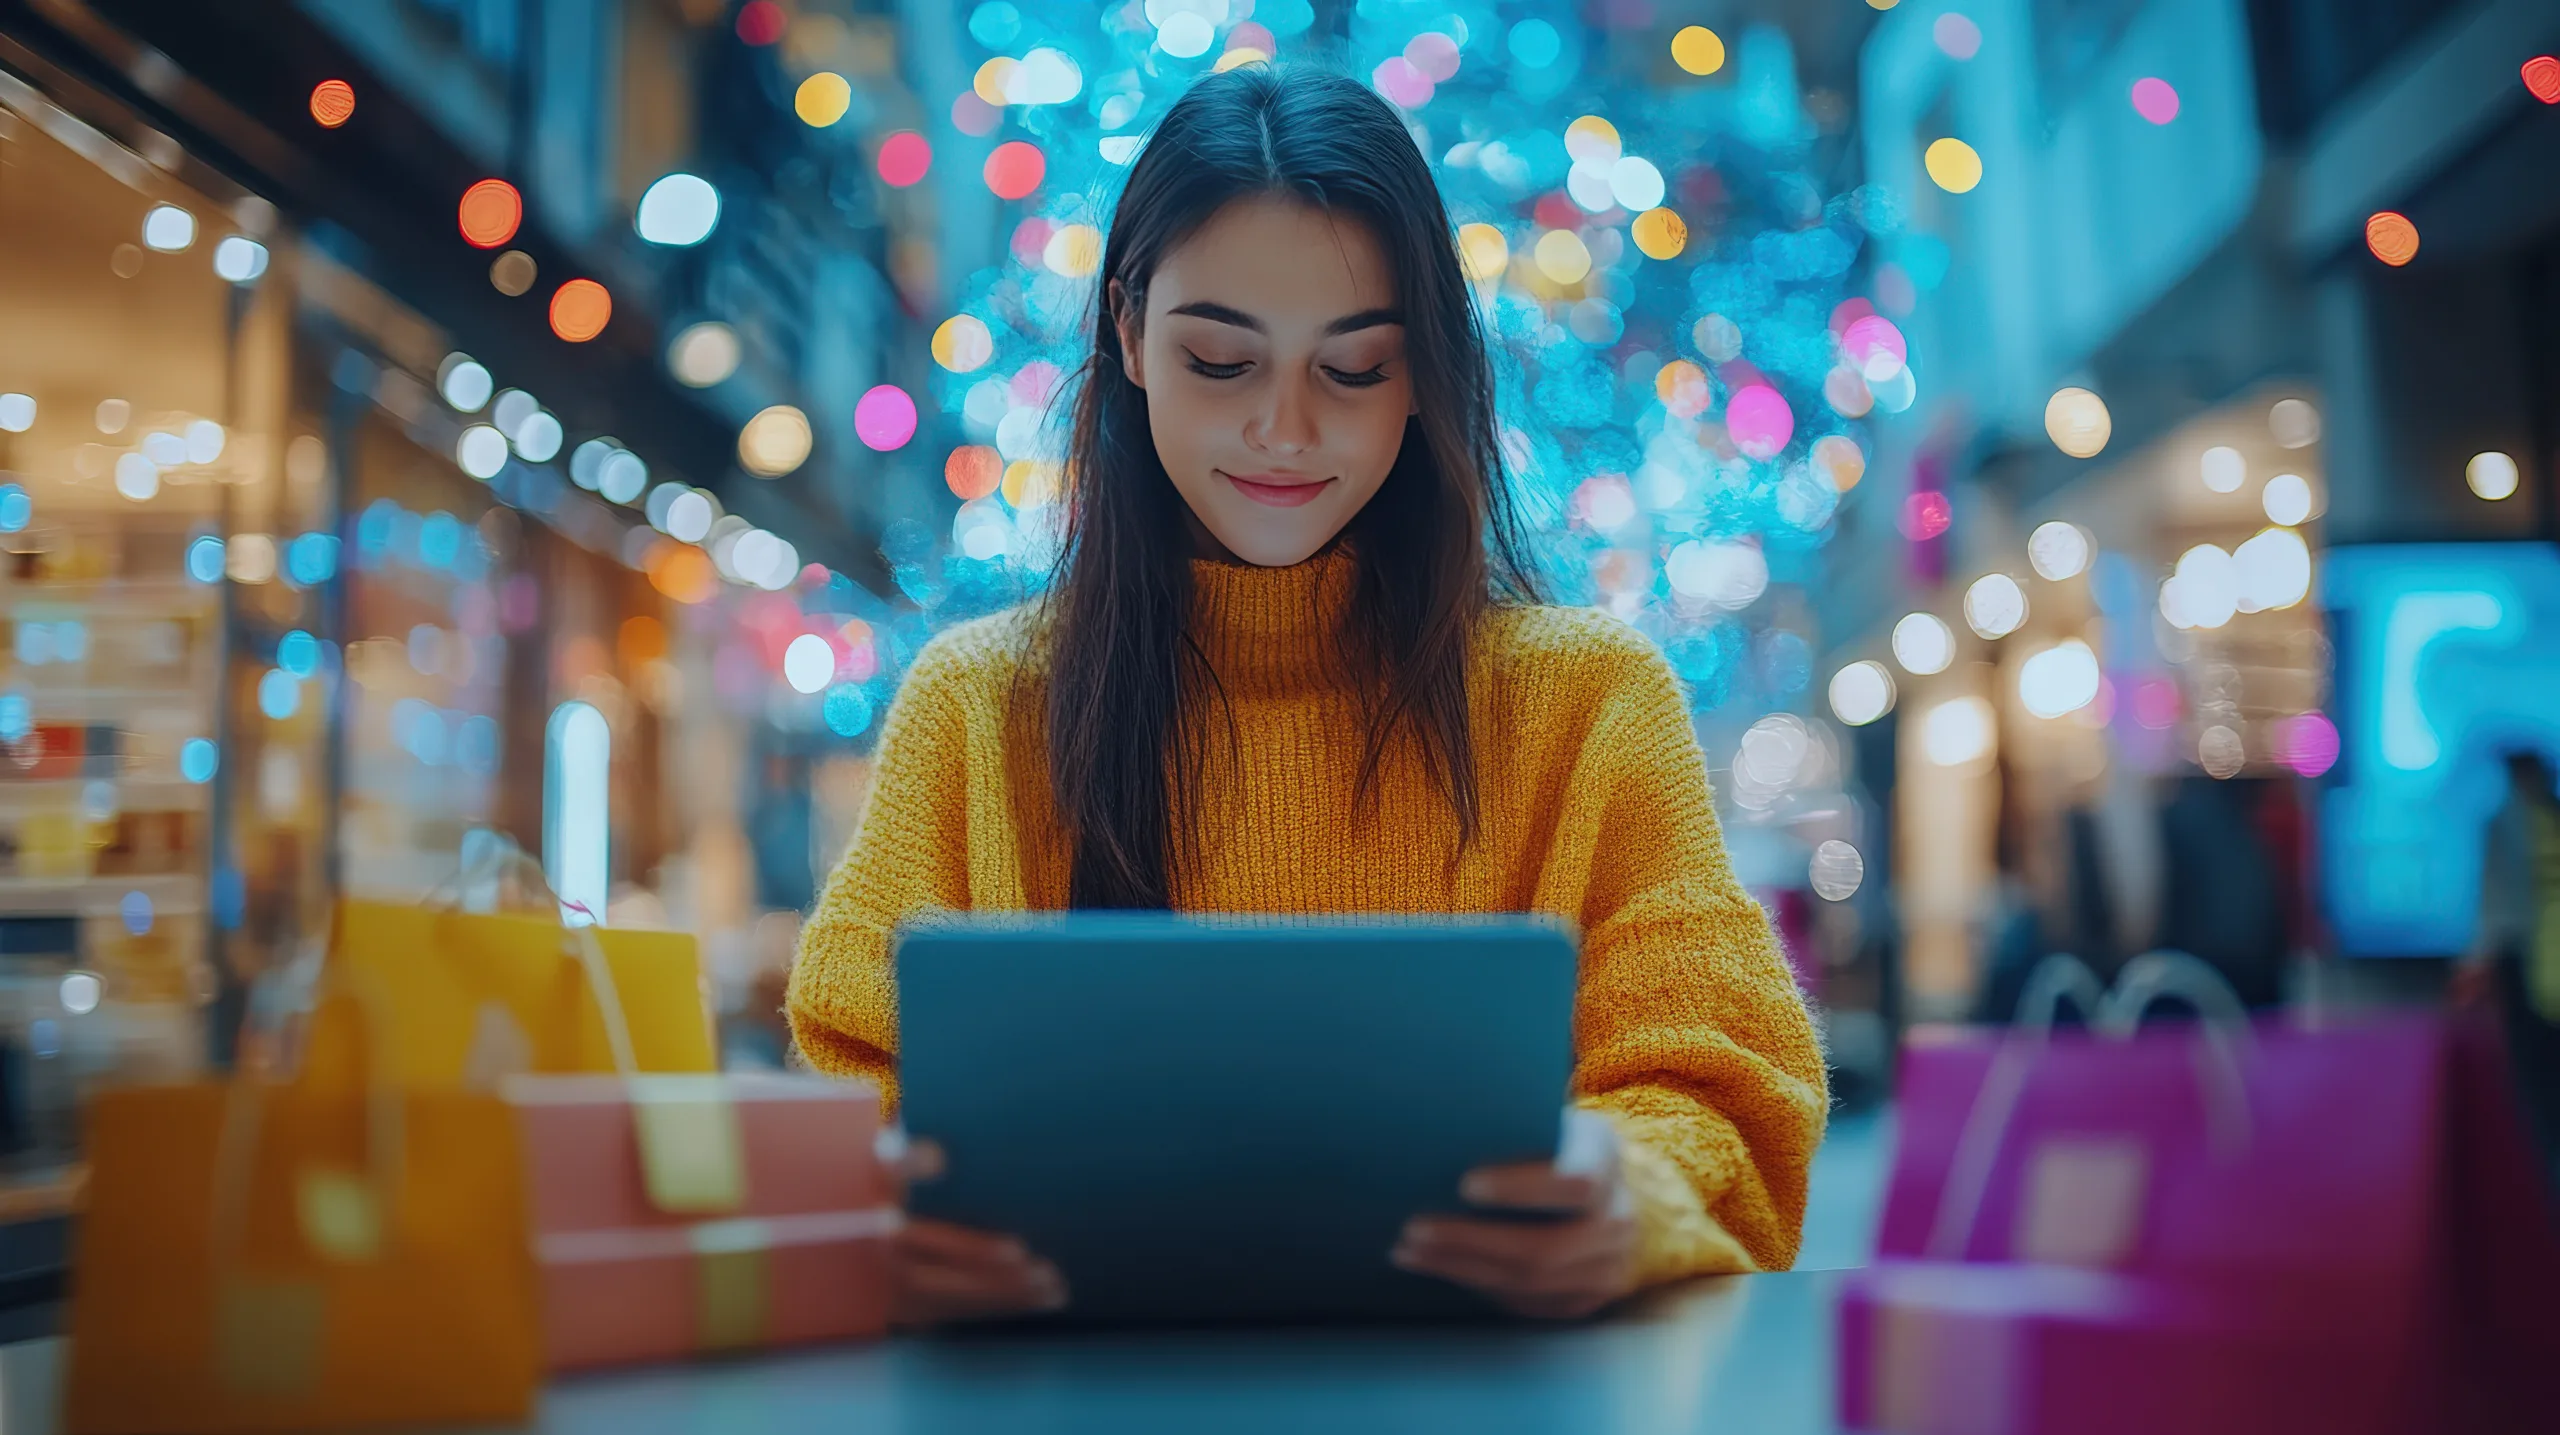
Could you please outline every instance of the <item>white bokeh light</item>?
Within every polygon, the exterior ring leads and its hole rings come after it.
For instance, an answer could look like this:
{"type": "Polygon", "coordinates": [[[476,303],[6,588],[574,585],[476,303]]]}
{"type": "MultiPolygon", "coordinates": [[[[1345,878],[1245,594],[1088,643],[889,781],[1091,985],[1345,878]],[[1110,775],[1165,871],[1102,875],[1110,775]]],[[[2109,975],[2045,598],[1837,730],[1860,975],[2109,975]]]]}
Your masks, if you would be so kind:
{"type": "Polygon", "coordinates": [[[633,217],[635,230],[644,241],[679,248],[698,244],[710,234],[718,222],[721,206],[719,194],[711,182],[690,173],[676,172],[661,177],[645,191],[633,217]]]}
{"type": "Polygon", "coordinates": [[[1997,572],[1980,577],[1968,589],[1963,603],[1968,627],[1985,639],[1997,639],[2015,631],[2025,620],[2027,608],[2024,592],[2013,578],[1997,572]]]}
{"type": "Polygon", "coordinates": [[[1958,768],[1978,761],[1991,754],[1995,738],[1994,715],[1987,701],[1979,696],[1965,696],[1943,702],[1930,709],[1921,721],[1921,743],[1924,756],[1934,765],[1958,768]]]}
{"type": "Polygon", "coordinates": [[[486,368],[466,355],[455,353],[448,356],[440,367],[439,394],[449,406],[461,413],[476,413],[489,402],[494,390],[492,377],[486,368]]]}
{"type": "Polygon", "coordinates": [[[2296,526],[2308,520],[2313,510],[2313,495],[2308,480],[2299,474],[2283,473],[2270,477],[2262,492],[2262,507],[2268,519],[2275,524],[2289,527],[2296,526]]]}
{"type": "Polygon", "coordinates": [[[194,243],[197,227],[194,216],[183,208],[164,204],[151,209],[145,217],[143,232],[145,246],[156,251],[173,253],[185,250],[194,243]]]}
{"type": "Polygon", "coordinates": [[[2058,718],[2087,707],[2099,694],[2102,677],[2097,657],[2085,642],[2073,639],[2036,653],[2020,666],[2018,682],[2021,701],[2031,714],[2043,718],[2058,718]]]}
{"type": "Polygon", "coordinates": [[[2241,544],[2231,557],[2237,583],[2237,606],[2240,611],[2265,611],[2292,607],[2308,596],[2311,579],[2310,551],[2301,536],[2289,528],[2271,527],[2241,544]]]}
{"type": "Polygon", "coordinates": [[[2175,605],[2186,626],[2207,629],[2220,629],[2239,611],[2239,580],[2231,555],[2213,544],[2202,544],[2189,549],[2180,559],[2170,581],[2176,586],[2175,605]]]}
{"type": "Polygon", "coordinates": [[[2028,551],[2031,565],[2039,576],[2049,581],[2064,581],[2087,569],[2091,554],[2088,536],[2073,523],[2053,521],[2041,525],[2029,536],[2028,551]]]}
{"type": "Polygon", "coordinates": [[[1908,673],[1924,676],[1944,671],[1953,660],[1955,648],[1952,631],[1945,622],[1931,613],[1913,612],[1901,619],[1893,630],[1891,644],[1894,657],[1908,673]]]}
{"type": "Polygon", "coordinates": [[[2235,493],[2247,480],[2247,464],[2243,455],[2230,446],[2214,446],[2204,451],[2199,460],[2200,475],[2204,486],[2215,493],[2235,493]]]}
{"type": "Polygon", "coordinates": [[[783,665],[785,679],[796,692],[814,694],[822,690],[833,678],[836,667],[834,651],[825,638],[815,634],[804,633],[794,638],[786,649],[783,665]]]}
{"type": "Polygon", "coordinates": [[[476,423],[464,429],[456,442],[456,461],[466,474],[485,481],[493,478],[504,469],[510,451],[505,435],[493,426],[476,423]]]}
{"type": "Polygon", "coordinates": [[[1835,673],[1829,685],[1828,700],[1836,718],[1849,726],[1860,726],[1873,722],[1892,709],[1895,699],[1895,686],[1889,673],[1879,662],[1865,660],[1845,666],[1835,673]]]}

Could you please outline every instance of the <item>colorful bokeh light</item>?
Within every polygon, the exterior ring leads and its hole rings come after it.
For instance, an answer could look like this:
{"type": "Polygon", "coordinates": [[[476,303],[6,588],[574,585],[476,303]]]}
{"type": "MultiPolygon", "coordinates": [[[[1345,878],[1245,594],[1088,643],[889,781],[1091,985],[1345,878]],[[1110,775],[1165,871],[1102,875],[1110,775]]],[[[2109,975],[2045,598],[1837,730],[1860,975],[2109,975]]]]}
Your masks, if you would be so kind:
{"type": "Polygon", "coordinates": [[[1687,73],[1698,76],[1712,75],[1722,68],[1726,60],[1726,45],[1714,31],[1703,26],[1691,25],[1674,34],[1671,44],[1671,50],[1675,63],[1687,73]]]}
{"type": "Polygon", "coordinates": [[[2395,267],[2405,266],[2413,260],[2421,246],[2417,228],[2406,216],[2394,211],[2380,211],[2367,220],[2364,231],[2367,247],[2380,262],[2395,267]]]}
{"type": "Polygon", "coordinates": [[[1017,140],[998,145],[983,165],[983,178],[990,191],[1002,199],[1017,200],[1027,197],[1039,188],[1046,174],[1046,157],[1039,147],[1029,142],[1017,140]]]}
{"type": "Polygon", "coordinates": [[[477,248],[492,249],[505,244],[515,236],[523,218],[523,201],[515,187],[501,179],[487,178],[474,183],[462,195],[458,208],[459,229],[465,240],[477,248]]]}
{"type": "Polygon", "coordinates": [[[876,163],[877,171],[884,182],[895,188],[910,187],[922,181],[930,171],[932,156],[930,142],[916,131],[898,131],[882,140],[876,163]]]}
{"type": "Polygon", "coordinates": [[[1950,136],[1931,142],[1924,154],[1924,166],[1932,182],[1948,193],[1957,194],[1968,193],[1979,185],[1983,175],[1983,166],[1978,153],[1963,141],[1950,136]]]}
{"type": "Polygon", "coordinates": [[[903,446],[916,434],[918,415],[914,400],[898,386],[884,384],[871,388],[858,400],[855,411],[855,430],[862,442],[876,451],[891,451],[903,446]]]}
{"type": "Polygon", "coordinates": [[[343,126],[352,118],[356,105],[356,97],[352,85],[341,79],[328,79],[316,86],[310,95],[309,110],[314,120],[324,128],[333,129],[343,126]]]}
{"type": "Polygon", "coordinates": [[[2540,54],[2525,62],[2521,70],[2523,82],[2534,98],[2545,104],[2560,105],[2560,57],[2540,54]]]}
{"type": "Polygon", "coordinates": [[[603,285],[591,279],[577,278],[564,283],[554,294],[549,307],[549,325],[558,337],[572,343],[586,342],[600,335],[612,316],[611,295],[603,285]]]}
{"type": "Polygon", "coordinates": [[[2136,81],[2131,88],[2130,95],[2132,106],[2143,119],[2156,126],[2165,126],[2177,118],[2180,110],[2180,98],[2176,90],[2165,80],[2155,77],[2146,77],[2136,81]]]}

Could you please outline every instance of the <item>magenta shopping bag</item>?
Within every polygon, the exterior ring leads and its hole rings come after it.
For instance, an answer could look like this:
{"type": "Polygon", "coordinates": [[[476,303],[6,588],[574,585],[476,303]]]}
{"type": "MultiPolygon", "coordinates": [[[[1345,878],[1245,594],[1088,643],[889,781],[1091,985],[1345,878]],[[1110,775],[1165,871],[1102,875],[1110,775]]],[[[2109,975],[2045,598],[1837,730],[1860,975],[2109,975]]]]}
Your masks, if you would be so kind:
{"type": "Polygon", "coordinates": [[[2089,980],[2040,972],[2031,997],[2049,1010],[2016,1034],[1982,1033],[1907,1050],[1902,1068],[1900,1134],[1879,1237],[1879,1268],[1852,1284],[1842,1306],[1842,1420],[1856,1429],[2136,1430],[2174,1415],[2183,1431],[2497,1429],[2529,1363],[2560,1360],[2554,1314],[2560,1259],[2484,1030],[2450,1018],[2411,1015],[2319,1030],[2244,1021],[2233,1004],[2206,992],[2213,1021],[2128,1034],[2150,989],[2201,990],[2186,959],[2142,958],[2087,1033],[2045,1033],[2052,998],[2089,980]]]}

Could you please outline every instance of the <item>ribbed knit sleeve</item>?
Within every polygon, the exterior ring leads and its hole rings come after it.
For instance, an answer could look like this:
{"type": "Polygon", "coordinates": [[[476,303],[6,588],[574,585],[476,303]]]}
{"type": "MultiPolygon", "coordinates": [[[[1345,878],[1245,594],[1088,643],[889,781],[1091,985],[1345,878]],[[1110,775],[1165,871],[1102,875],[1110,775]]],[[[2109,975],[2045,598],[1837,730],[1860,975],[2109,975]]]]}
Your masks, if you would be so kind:
{"type": "Polygon", "coordinates": [[[889,938],[899,922],[920,913],[969,907],[968,827],[970,714],[967,668],[954,635],[945,635],[918,655],[889,710],[878,743],[872,791],[845,858],[838,864],[803,932],[788,988],[786,1011],[800,1050],[814,1067],[829,1074],[862,1077],[880,1090],[885,1111],[896,1107],[896,992],[889,938]]]}
{"type": "Polygon", "coordinates": [[[1826,1126],[1828,1099],[1824,1061],[1807,1010],[1765,915],[1741,888],[1729,864],[1680,685],[1657,650],[1628,632],[1590,730],[1569,823],[1596,820],[1583,905],[1583,973],[1578,1005],[1576,1096],[1610,1115],[1626,1140],[1625,1175],[1639,1206],[1642,1279],[1789,1267],[1799,1247],[1810,1160],[1826,1126]]]}

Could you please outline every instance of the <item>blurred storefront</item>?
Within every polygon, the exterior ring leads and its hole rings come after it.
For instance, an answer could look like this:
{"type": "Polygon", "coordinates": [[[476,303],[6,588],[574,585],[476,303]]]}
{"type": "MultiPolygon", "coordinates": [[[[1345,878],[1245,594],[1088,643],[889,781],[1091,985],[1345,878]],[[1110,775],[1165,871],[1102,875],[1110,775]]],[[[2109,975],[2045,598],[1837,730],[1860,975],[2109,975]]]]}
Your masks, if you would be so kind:
{"type": "Polygon", "coordinates": [[[105,1072],[178,1077],[203,1063],[207,1038],[197,1008],[215,987],[208,942],[223,897],[215,888],[228,698],[227,586],[190,577],[190,544],[236,521],[273,481],[284,354],[273,307],[226,277],[266,266],[272,210],[168,145],[147,157],[117,144],[13,75],[0,72],[0,335],[0,607],[5,607],[7,676],[0,690],[0,1161],[37,1168],[60,1159],[70,1144],[71,1092],[105,1072]]]}

